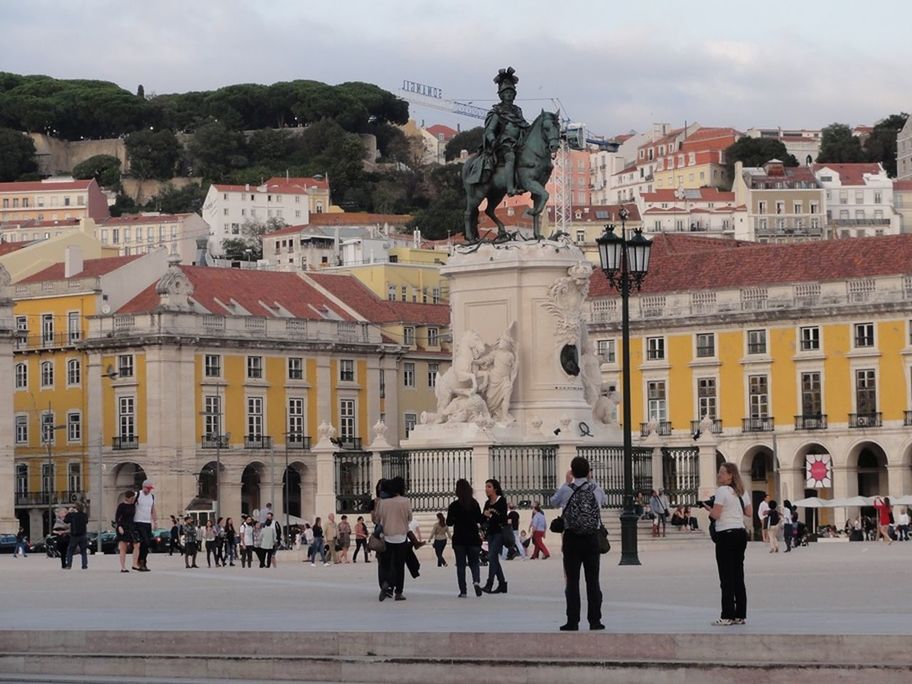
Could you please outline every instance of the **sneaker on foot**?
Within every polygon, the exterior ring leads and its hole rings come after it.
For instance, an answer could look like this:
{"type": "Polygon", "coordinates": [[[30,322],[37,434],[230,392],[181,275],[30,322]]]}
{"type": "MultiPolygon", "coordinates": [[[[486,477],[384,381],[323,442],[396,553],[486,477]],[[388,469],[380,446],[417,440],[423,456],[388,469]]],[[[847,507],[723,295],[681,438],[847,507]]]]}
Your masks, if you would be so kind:
{"type": "Polygon", "coordinates": [[[559,629],[561,631],[578,631],[578,625],[574,624],[567,623],[565,624],[560,626],[559,629]]]}

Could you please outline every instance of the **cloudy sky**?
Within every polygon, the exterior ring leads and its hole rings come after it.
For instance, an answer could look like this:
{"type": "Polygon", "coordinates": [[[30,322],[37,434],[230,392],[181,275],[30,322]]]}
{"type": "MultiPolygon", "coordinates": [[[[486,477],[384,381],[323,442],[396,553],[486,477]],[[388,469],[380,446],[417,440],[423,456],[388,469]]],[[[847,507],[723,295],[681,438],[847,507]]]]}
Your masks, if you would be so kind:
{"type": "MultiPolygon", "coordinates": [[[[119,0],[0,0],[0,69],[20,73],[42,73],[64,78],[95,78],[113,81],[132,91],[142,82],[147,94],[213,88],[239,82],[266,83],[301,78],[335,83],[352,80],[373,82],[395,92],[405,78],[441,87],[446,97],[486,104],[494,97],[493,76],[499,67],[513,65],[520,77],[520,104],[530,111],[557,97],[570,117],[587,123],[594,132],[608,135],[648,127],[651,122],[699,121],[705,125],[819,127],[838,120],[852,125],[873,122],[890,113],[912,110],[912,73],[908,62],[912,4],[904,0],[803,2],[771,0],[761,3],[710,0],[630,2],[573,0],[509,2],[497,0],[337,0],[331,3],[308,0],[215,1],[151,0],[142,3],[119,0]]],[[[473,123],[426,110],[413,110],[419,120],[473,123]]]]}

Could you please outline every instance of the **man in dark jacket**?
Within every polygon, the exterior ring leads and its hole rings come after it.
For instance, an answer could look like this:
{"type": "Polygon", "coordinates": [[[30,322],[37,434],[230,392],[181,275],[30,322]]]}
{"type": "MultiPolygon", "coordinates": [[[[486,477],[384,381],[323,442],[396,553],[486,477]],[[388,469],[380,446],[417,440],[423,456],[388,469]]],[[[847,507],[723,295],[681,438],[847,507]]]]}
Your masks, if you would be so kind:
{"type": "Polygon", "coordinates": [[[88,546],[87,533],[88,517],[83,510],[82,503],[77,503],[63,519],[70,527],[70,539],[67,554],[67,569],[72,568],[72,561],[75,550],[79,548],[82,560],[82,569],[88,569],[88,546]]]}

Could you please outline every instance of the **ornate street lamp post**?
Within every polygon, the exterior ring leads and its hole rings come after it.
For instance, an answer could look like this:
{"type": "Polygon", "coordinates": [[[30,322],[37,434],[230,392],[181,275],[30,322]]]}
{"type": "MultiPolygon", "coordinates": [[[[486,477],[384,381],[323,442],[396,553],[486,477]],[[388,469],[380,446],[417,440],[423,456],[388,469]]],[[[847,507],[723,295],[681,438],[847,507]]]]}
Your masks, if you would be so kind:
{"type": "Polygon", "coordinates": [[[621,221],[621,236],[616,235],[614,224],[606,225],[605,233],[596,240],[602,269],[609,282],[620,292],[622,304],[622,377],[624,482],[623,509],[621,516],[621,537],[622,545],[620,565],[640,565],[637,549],[637,517],[634,506],[631,421],[630,379],[631,372],[630,363],[629,300],[631,288],[639,290],[647,273],[652,242],[643,236],[639,228],[628,239],[625,225],[629,212],[622,208],[619,214],[621,221]]]}

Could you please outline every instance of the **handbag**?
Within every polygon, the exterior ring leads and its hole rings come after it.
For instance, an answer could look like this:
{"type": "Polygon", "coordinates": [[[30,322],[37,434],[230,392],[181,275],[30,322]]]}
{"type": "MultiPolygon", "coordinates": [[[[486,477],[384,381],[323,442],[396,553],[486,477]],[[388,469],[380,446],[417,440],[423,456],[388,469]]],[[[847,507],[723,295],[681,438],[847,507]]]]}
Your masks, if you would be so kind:
{"type": "Polygon", "coordinates": [[[501,530],[504,547],[509,548],[515,547],[516,543],[516,536],[511,524],[507,523],[501,530]]]}
{"type": "Polygon", "coordinates": [[[599,553],[603,555],[608,553],[611,548],[610,542],[608,538],[608,532],[606,528],[602,525],[597,533],[598,539],[599,553]]]}
{"type": "Polygon", "coordinates": [[[386,543],[382,536],[383,529],[381,524],[375,525],[373,533],[368,537],[367,545],[368,549],[376,554],[380,554],[386,552],[386,543]]]}

